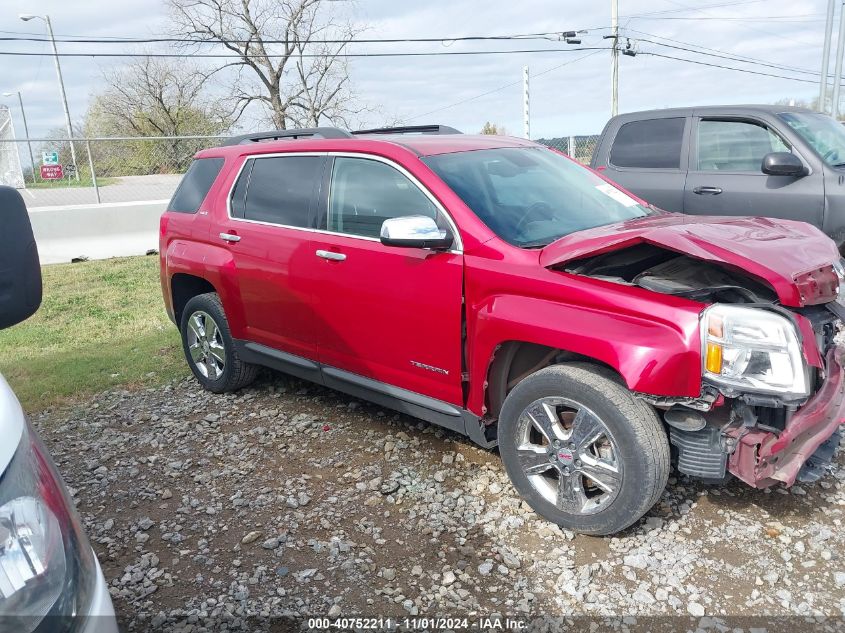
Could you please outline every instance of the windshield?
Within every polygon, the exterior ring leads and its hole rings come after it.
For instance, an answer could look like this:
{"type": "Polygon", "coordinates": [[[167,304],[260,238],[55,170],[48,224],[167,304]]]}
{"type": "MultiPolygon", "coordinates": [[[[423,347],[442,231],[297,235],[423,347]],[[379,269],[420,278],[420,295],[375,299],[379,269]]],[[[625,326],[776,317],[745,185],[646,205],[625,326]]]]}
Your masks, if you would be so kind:
{"type": "Polygon", "coordinates": [[[553,151],[540,148],[502,148],[470,151],[432,156],[423,159],[489,228],[505,241],[524,248],[542,247],[565,235],[586,229],[649,215],[650,211],[635,200],[586,169],[553,151]]]}
{"type": "Polygon", "coordinates": [[[787,112],[777,115],[783,120],[805,140],[822,158],[829,165],[836,167],[845,166],[845,126],[829,116],[818,113],[800,112],[787,112]]]}

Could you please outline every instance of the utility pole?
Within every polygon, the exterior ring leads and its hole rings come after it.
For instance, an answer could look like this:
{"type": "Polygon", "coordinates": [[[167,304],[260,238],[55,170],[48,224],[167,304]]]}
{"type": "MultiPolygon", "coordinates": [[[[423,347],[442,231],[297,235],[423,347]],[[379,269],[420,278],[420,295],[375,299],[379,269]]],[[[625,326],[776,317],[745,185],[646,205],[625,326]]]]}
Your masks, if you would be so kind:
{"type": "Polygon", "coordinates": [[[22,99],[21,92],[19,91],[14,93],[10,92],[3,93],[3,96],[12,96],[16,94],[18,99],[22,117],[25,135],[26,136],[30,160],[33,181],[34,183],[36,178],[35,173],[35,165],[33,152],[24,107],[22,99]]]}
{"type": "Polygon", "coordinates": [[[75,169],[76,180],[79,181],[79,172],[73,140],[73,134],[71,120],[68,107],[67,98],[60,63],[57,47],[49,15],[20,14],[19,17],[22,21],[28,21],[37,18],[43,19],[46,23],[48,32],[52,47],[64,113],[71,153],[71,159],[75,169]]]}
{"type": "Polygon", "coordinates": [[[827,15],[825,31],[825,36],[822,59],[818,108],[821,113],[827,112],[827,86],[831,44],[834,16],[835,0],[828,0],[827,15]]]}
{"type": "Polygon", "coordinates": [[[839,115],[839,105],[841,82],[843,59],[843,52],[845,52],[845,0],[843,0],[840,10],[840,19],[835,68],[833,80],[833,92],[831,110],[831,116],[838,121],[839,115]]]}
{"type": "Polygon", "coordinates": [[[523,118],[524,138],[530,141],[530,101],[529,78],[529,68],[527,65],[523,67],[523,118]]]}
{"type": "Polygon", "coordinates": [[[611,116],[616,116],[618,113],[618,20],[618,0],[611,0],[611,41],[613,47],[611,53],[611,116]]]}

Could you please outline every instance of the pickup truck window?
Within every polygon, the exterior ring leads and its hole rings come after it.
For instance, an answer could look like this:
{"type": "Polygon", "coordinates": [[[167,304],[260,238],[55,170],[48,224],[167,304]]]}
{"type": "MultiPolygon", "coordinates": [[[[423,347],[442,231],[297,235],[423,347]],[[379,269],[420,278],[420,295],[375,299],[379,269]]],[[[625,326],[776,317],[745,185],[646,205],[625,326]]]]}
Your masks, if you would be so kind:
{"type": "Polygon", "coordinates": [[[701,120],[698,125],[697,144],[697,161],[698,169],[704,171],[745,171],[759,173],[765,155],[772,152],[787,152],[791,149],[775,134],[764,126],[750,121],[724,120],[701,120]]]}
{"type": "Polygon", "coordinates": [[[576,163],[550,150],[536,148],[499,148],[429,156],[423,160],[464,202],[489,228],[505,241],[523,248],[543,247],[566,234],[647,215],[651,212],[625,193],[576,163]]]}
{"type": "Polygon", "coordinates": [[[669,169],[679,169],[685,124],[685,117],[672,117],[628,122],[622,125],[616,135],[610,153],[609,161],[613,166],[625,168],[669,169]]]}
{"type": "Polygon", "coordinates": [[[787,112],[777,115],[784,121],[810,145],[822,158],[829,165],[835,167],[845,166],[845,129],[842,124],[829,116],[818,113],[792,112],[787,112]]]}

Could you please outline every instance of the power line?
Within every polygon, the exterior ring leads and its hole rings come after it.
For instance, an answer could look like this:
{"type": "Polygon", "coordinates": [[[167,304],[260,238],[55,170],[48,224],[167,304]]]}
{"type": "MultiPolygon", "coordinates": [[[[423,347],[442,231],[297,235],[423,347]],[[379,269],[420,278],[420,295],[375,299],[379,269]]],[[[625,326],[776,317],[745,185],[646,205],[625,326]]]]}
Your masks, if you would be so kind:
{"type": "MultiPolygon", "coordinates": [[[[380,43],[446,43],[480,41],[529,41],[534,40],[561,41],[564,37],[563,33],[571,33],[575,31],[562,30],[554,32],[481,36],[439,37],[406,38],[324,39],[312,39],[301,43],[308,44],[380,43]]],[[[56,36],[57,43],[126,44],[174,43],[195,44],[205,44],[220,45],[222,41],[209,39],[166,37],[143,38],[125,37],[56,36]]],[[[21,33],[0,31],[8,35],[0,37],[0,41],[19,42],[50,42],[51,40],[39,34],[21,33]]],[[[262,44],[289,44],[294,42],[288,40],[263,39],[262,44]]],[[[256,44],[256,40],[226,40],[232,44],[256,44]]]]}
{"type": "MultiPolygon", "coordinates": [[[[522,78],[494,89],[453,103],[428,112],[423,113],[407,119],[409,122],[454,107],[490,95],[518,84],[522,83],[522,78]]],[[[559,69],[563,67],[580,61],[607,49],[597,49],[585,55],[558,65],[535,74],[531,77],[534,79],[559,69]]]]}
{"type": "Polygon", "coordinates": [[[655,45],[677,50],[698,54],[745,63],[753,63],[757,65],[778,70],[785,70],[801,74],[807,74],[815,76],[819,76],[820,72],[807,69],[792,68],[759,60],[749,60],[729,54],[725,54],[720,52],[712,52],[706,53],[702,51],[698,51],[687,47],[659,42],[645,38],[639,38],[638,41],[650,43],[655,45]]]}
{"type": "MultiPolygon", "coordinates": [[[[347,58],[409,57],[460,56],[493,55],[548,53],[564,53],[582,51],[610,50],[610,47],[577,47],[575,48],[555,48],[473,51],[398,52],[370,53],[343,53],[331,54],[330,57],[347,58]]],[[[256,59],[294,57],[313,58],[325,58],[326,54],[293,54],[289,55],[279,54],[255,55],[220,54],[184,53],[102,53],[92,52],[76,53],[58,52],[59,57],[93,57],[116,58],[165,58],[190,59],[197,58],[220,59],[256,59]]],[[[0,51],[0,56],[52,56],[53,53],[34,52],[0,51]]]]}
{"type": "MultiPolygon", "coordinates": [[[[766,60],[721,50],[704,46],[699,44],[671,38],[627,27],[623,30],[627,32],[635,33],[678,44],[691,47],[719,55],[731,55],[737,58],[737,60],[758,64],[771,63],[766,60]]],[[[784,64],[779,64],[781,69],[795,72],[819,74],[818,71],[813,71],[809,69],[801,67],[791,66],[784,64]]],[[[634,38],[644,41],[642,38],[634,38]]]]}
{"type": "Polygon", "coordinates": [[[729,6],[731,7],[757,3],[768,1],[766,0],[745,0],[738,2],[727,2],[718,4],[706,5],[702,7],[693,8],[684,6],[683,8],[662,10],[626,15],[620,15],[618,19],[623,19],[638,18],[653,15],[657,15],[671,13],[677,13],[692,10],[694,11],[718,8],[729,6]]]}
{"type": "Polygon", "coordinates": [[[817,84],[818,80],[807,79],[774,74],[761,71],[756,71],[749,69],[739,68],[712,63],[653,52],[641,51],[636,55],[648,55],[661,58],[685,62],[700,65],[756,75],[782,79],[805,83],[817,84]]]}
{"type": "MultiPolygon", "coordinates": [[[[738,26],[745,29],[784,39],[801,44],[805,46],[815,46],[816,44],[788,37],[784,35],[761,29],[756,28],[742,23],[737,23],[738,26]]],[[[677,0],[664,0],[676,6],[703,14],[708,16],[707,7],[691,7],[676,1],[677,0]]]]}

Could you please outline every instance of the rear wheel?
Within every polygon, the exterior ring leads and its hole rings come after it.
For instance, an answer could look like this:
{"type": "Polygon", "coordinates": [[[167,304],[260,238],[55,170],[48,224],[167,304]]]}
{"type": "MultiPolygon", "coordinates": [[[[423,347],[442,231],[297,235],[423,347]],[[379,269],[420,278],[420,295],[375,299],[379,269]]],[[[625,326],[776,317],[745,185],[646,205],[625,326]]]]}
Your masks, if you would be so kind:
{"type": "Polygon", "coordinates": [[[498,434],[500,452],[507,472],[516,489],[538,514],[568,529],[592,535],[612,534],[631,525],[651,508],[665,488],[670,466],[669,445],[660,420],[651,407],[635,398],[626,388],[601,368],[573,364],[552,366],[539,371],[520,382],[507,397],[500,416],[498,434]]]}
{"type": "Polygon", "coordinates": [[[181,331],[184,352],[189,365],[196,378],[204,388],[216,393],[235,391],[251,383],[255,378],[258,367],[241,360],[234,345],[222,305],[217,293],[207,293],[190,298],[182,312],[181,331]]]}

